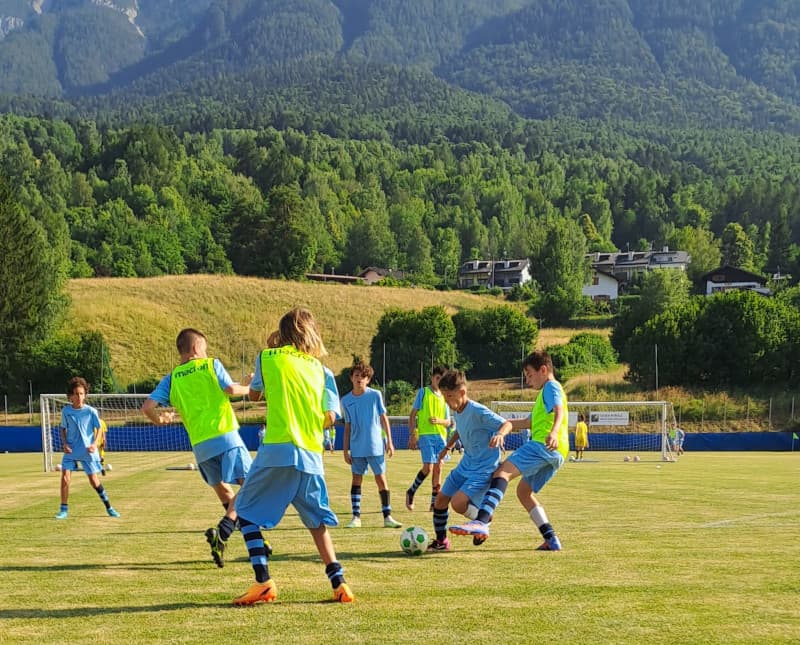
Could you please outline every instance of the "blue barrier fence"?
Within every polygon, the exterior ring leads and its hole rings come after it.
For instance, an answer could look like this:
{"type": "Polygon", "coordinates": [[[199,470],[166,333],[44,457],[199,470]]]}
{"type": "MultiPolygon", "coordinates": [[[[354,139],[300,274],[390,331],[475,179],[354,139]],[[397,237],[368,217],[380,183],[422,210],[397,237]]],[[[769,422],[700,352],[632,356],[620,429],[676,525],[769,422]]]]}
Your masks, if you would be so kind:
{"type": "MultiPolygon", "coordinates": [[[[687,433],[684,444],[686,451],[791,451],[794,447],[800,452],[800,441],[793,439],[793,432],[701,433],[687,433]]],[[[144,442],[142,433],[138,433],[130,428],[109,426],[107,438],[110,451],[153,451],[152,431],[163,432],[161,444],[168,442],[178,450],[190,451],[190,445],[185,432],[181,426],[149,427],[149,440],[144,442]]],[[[40,426],[0,426],[0,452],[42,452],[41,431],[40,426]]],[[[601,433],[592,433],[589,441],[604,441],[603,445],[615,445],[613,449],[622,451],[634,449],[643,437],[653,437],[648,435],[601,433]]],[[[409,432],[407,423],[396,423],[391,424],[393,442],[396,449],[407,449],[409,432]]],[[[245,425],[240,428],[240,433],[249,450],[257,450],[259,425],[245,425]]],[[[506,439],[506,448],[512,450],[518,447],[524,439],[521,435],[513,434],[506,439]]],[[[343,427],[337,425],[335,449],[342,450],[343,427]]]]}

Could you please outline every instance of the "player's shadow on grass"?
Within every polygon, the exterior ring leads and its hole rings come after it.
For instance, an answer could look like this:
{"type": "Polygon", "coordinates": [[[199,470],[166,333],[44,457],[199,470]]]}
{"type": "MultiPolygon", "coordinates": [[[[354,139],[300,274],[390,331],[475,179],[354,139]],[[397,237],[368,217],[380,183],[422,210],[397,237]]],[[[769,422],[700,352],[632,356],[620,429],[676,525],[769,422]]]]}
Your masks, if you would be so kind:
{"type": "Polygon", "coordinates": [[[177,569],[195,569],[199,566],[207,566],[210,560],[188,560],[168,562],[96,564],[68,564],[16,566],[3,566],[3,571],[32,572],[49,572],[99,570],[158,570],[173,571],[177,569]]]}
{"type": "Polygon", "coordinates": [[[0,609],[0,620],[11,619],[50,619],[88,617],[103,615],[138,613],[151,613],[167,611],[177,611],[189,609],[209,608],[219,606],[218,602],[203,603],[199,602],[184,602],[180,603],[159,604],[144,606],[96,607],[75,607],[64,609],[43,608],[39,609],[0,609]]]}
{"type": "MultiPolygon", "coordinates": [[[[408,559],[408,555],[399,550],[395,551],[343,551],[336,549],[337,559],[347,560],[345,559],[408,559]]],[[[306,555],[288,555],[285,560],[296,560],[314,562],[322,562],[318,554],[308,554],[306,555]]],[[[271,561],[276,558],[272,557],[271,561]]]]}

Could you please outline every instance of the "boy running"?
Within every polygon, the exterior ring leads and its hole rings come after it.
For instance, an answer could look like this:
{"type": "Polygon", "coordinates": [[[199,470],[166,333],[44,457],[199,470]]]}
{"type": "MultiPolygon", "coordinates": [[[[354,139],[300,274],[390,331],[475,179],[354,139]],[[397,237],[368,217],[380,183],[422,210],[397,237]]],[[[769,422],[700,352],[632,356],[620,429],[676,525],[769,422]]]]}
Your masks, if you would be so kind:
{"type": "Polygon", "coordinates": [[[354,595],[345,581],[343,568],[337,560],[328,526],[336,526],[338,521],[329,504],[323,466],[323,427],[332,422],[336,415],[326,404],[326,376],[319,359],[327,353],[313,317],[308,310],[296,308],[284,315],[278,325],[279,347],[264,349],[257,359],[254,379],[250,386],[250,398],[255,401],[265,398],[267,405],[266,433],[251,470],[236,499],[236,509],[256,580],[247,591],[233,600],[234,605],[250,605],[261,602],[274,602],[277,598],[277,588],[270,576],[268,564],[270,550],[266,547],[260,527],[273,528],[280,522],[290,504],[296,509],[301,520],[310,532],[325,567],[325,572],[332,586],[334,602],[354,602],[354,595]]]}
{"type": "Polygon", "coordinates": [[[444,446],[448,428],[452,426],[447,405],[439,389],[440,380],[446,369],[442,366],[434,366],[431,371],[431,379],[430,386],[421,388],[418,392],[409,417],[409,436],[408,447],[413,450],[419,447],[423,466],[406,493],[405,503],[408,510],[413,510],[415,493],[432,470],[432,486],[430,511],[433,511],[435,499],[440,489],[441,481],[441,465],[438,456],[444,446]]]}
{"type": "Polygon", "coordinates": [[[200,474],[205,482],[214,489],[226,512],[216,527],[208,528],[204,534],[211,549],[211,556],[218,567],[224,567],[224,553],[228,539],[235,529],[236,516],[233,502],[236,496],[231,484],[241,485],[252,463],[251,457],[238,431],[239,425],[228,397],[248,395],[248,384],[235,384],[220,361],[207,357],[207,340],[204,334],[196,329],[187,328],[180,331],[175,341],[182,362],[168,375],[164,377],[142,406],[142,413],[157,425],[174,423],[173,414],[159,413],[158,406],[172,406],[178,411],[189,438],[200,474]]]}

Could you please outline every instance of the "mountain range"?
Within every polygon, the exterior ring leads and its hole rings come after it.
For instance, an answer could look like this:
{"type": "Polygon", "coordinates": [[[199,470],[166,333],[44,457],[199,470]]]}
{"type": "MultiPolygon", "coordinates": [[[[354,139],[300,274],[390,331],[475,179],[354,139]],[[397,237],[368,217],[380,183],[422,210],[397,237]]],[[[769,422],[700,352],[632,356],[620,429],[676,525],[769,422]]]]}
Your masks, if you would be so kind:
{"type": "Polygon", "coordinates": [[[379,102],[385,107],[399,78],[408,85],[403,94],[419,97],[440,93],[475,104],[468,112],[474,117],[489,109],[499,115],[509,109],[523,118],[575,117],[582,119],[618,118],[680,125],[702,123],[718,126],[800,131],[800,3],[788,0],[436,0],[0,0],[0,95],[73,102],[77,106],[114,109],[157,97],[169,105],[183,95],[187,105],[201,98],[225,104],[244,87],[256,87],[255,100],[303,86],[308,101],[299,100],[293,90],[284,99],[304,110],[326,109],[332,95],[315,92],[333,80],[358,79],[343,99],[369,103],[370,94],[386,94],[379,102]]]}

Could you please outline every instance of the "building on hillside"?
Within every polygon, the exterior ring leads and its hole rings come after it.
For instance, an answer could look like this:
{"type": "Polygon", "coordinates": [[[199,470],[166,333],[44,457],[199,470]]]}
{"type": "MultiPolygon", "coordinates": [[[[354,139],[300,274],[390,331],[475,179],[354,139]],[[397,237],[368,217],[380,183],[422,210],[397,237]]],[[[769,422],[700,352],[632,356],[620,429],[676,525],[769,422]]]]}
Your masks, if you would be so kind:
{"type": "Polygon", "coordinates": [[[404,280],[406,276],[404,271],[391,269],[387,269],[375,267],[368,267],[359,273],[357,276],[367,284],[373,284],[385,278],[389,278],[397,280],[404,280]]]}
{"type": "Polygon", "coordinates": [[[470,260],[461,265],[458,275],[458,289],[466,289],[477,287],[498,287],[505,290],[531,282],[530,263],[526,257],[525,259],[497,260],[470,260]]]}
{"type": "Polygon", "coordinates": [[[705,274],[701,278],[701,283],[705,296],[732,290],[752,290],[764,295],[770,295],[771,291],[766,285],[767,279],[760,275],[735,267],[725,265],[705,274]]]}
{"type": "Polygon", "coordinates": [[[582,295],[589,297],[594,301],[605,301],[618,299],[619,293],[619,282],[613,274],[598,270],[592,269],[592,282],[582,287],[582,295]]]}
{"type": "Polygon", "coordinates": [[[609,293],[609,299],[615,299],[619,293],[623,292],[632,281],[650,271],[656,269],[674,269],[686,271],[691,258],[686,251],[671,250],[666,246],[660,251],[598,252],[587,254],[592,270],[592,284],[584,285],[584,295],[591,295],[585,292],[599,286],[595,281],[603,281],[606,288],[602,295],[609,293]],[[617,295],[610,297],[613,287],[608,280],[600,277],[602,275],[613,277],[617,282],[617,295]]]}
{"type": "Polygon", "coordinates": [[[322,282],[335,282],[345,284],[373,284],[387,277],[393,278],[399,280],[405,280],[405,272],[398,270],[386,269],[374,267],[369,267],[362,271],[357,275],[349,275],[330,273],[331,274],[306,273],[305,276],[307,280],[322,282]]]}

